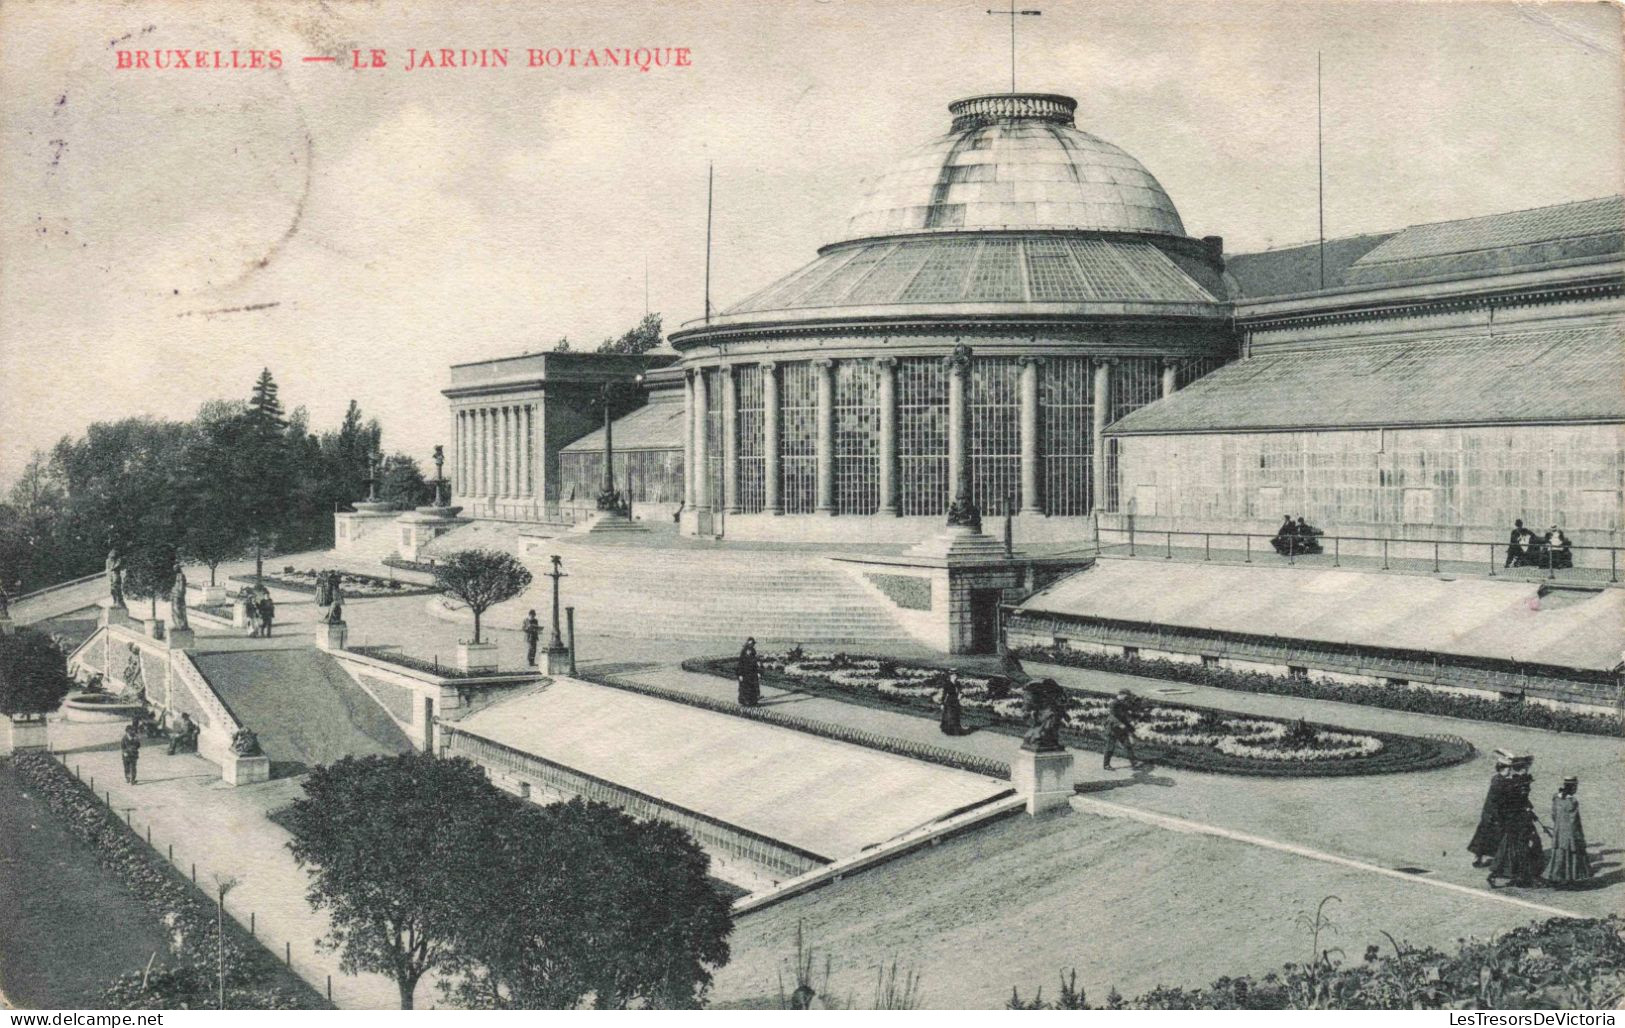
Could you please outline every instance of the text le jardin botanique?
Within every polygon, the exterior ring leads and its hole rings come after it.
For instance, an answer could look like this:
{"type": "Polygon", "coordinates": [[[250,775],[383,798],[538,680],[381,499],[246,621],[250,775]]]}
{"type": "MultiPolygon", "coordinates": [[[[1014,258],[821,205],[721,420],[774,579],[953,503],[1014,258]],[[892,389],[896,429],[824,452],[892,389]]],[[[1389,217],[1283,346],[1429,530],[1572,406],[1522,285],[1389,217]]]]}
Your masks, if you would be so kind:
{"type": "MultiPolygon", "coordinates": [[[[646,73],[659,69],[691,68],[693,51],[686,47],[555,47],[514,49],[500,48],[407,48],[404,59],[381,48],[353,49],[343,58],[327,55],[298,57],[300,62],[336,65],[359,71],[395,68],[406,71],[438,69],[571,68],[624,68],[646,73]]],[[[116,50],[117,70],[275,70],[292,61],[279,49],[219,50],[169,48],[116,50]]]]}

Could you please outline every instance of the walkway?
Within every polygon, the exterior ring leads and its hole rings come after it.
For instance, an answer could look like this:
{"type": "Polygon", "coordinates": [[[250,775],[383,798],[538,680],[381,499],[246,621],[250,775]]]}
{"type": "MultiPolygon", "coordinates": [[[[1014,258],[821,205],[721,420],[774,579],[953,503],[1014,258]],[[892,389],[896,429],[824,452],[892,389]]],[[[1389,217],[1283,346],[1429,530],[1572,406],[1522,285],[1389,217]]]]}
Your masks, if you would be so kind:
{"type": "MultiPolygon", "coordinates": [[[[288,833],[264,816],[301,795],[299,779],[280,779],[259,785],[233,788],[222,783],[217,766],[193,755],[168,756],[160,745],[144,747],[139,765],[139,785],[125,785],[116,741],[120,726],[52,724],[52,743],[63,763],[93,785],[98,795],[110,795],[112,808],[181,869],[208,891],[220,877],[235,877],[239,882],[226,899],[226,912],[247,930],[251,926],[273,954],[291,953],[291,967],[311,986],[324,994],[331,975],[333,1001],[343,1009],[396,1009],[400,994],[392,981],[378,974],[346,975],[340,971],[338,954],[317,949],[314,942],[329,931],[327,914],[313,911],[304,897],[310,880],[287,849],[288,833]]],[[[418,1001],[428,1006],[436,996],[430,982],[420,985],[418,1001]]]]}

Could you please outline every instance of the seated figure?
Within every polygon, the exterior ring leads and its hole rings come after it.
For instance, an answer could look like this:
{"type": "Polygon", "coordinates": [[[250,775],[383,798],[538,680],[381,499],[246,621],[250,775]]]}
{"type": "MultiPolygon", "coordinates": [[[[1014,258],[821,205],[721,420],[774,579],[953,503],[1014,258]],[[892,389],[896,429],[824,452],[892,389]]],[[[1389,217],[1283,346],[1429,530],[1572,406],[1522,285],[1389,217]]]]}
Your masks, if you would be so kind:
{"type": "Polygon", "coordinates": [[[1296,528],[1290,515],[1285,515],[1282,524],[1271,541],[1272,546],[1277,554],[1284,556],[1301,552],[1297,542],[1296,528]]]}
{"type": "Polygon", "coordinates": [[[1559,527],[1554,525],[1546,537],[1545,543],[1549,553],[1549,567],[1556,569],[1573,568],[1572,543],[1559,527]]]}
{"type": "Polygon", "coordinates": [[[1323,552],[1323,548],[1316,538],[1323,534],[1322,530],[1309,525],[1301,515],[1293,525],[1298,547],[1298,552],[1302,553],[1317,554],[1323,552]]]}

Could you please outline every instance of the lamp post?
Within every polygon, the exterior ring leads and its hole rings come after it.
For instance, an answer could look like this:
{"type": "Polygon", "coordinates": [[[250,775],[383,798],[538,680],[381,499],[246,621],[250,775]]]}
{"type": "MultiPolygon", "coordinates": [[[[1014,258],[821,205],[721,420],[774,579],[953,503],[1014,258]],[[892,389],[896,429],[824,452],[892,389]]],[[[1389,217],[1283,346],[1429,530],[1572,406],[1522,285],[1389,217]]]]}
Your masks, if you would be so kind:
{"type": "Polygon", "coordinates": [[[570,663],[570,649],[564,643],[560,621],[560,580],[568,575],[562,571],[562,558],[556,554],[550,557],[552,570],[545,575],[552,580],[552,611],[549,640],[546,652],[547,658],[547,673],[550,675],[566,673],[570,663]]]}

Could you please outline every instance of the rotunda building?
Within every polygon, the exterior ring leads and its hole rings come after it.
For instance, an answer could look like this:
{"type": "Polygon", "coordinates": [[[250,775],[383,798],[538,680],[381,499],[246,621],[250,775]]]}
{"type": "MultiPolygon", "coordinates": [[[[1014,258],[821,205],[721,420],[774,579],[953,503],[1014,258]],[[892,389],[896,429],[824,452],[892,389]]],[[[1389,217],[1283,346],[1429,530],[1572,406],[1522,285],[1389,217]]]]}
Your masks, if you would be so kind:
{"type": "Polygon", "coordinates": [[[1034,522],[1083,517],[1112,507],[1108,425],[1229,360],[1235,349],[1219,239],[1189,238],[1174,203],[1151,173],[1128,153],[1074,126],[1075,100],[1054,94],[996,94],[951,103],[951,127],[874,179],[848,223],[847,238],[823,246],[811,262],[721,312],[670,335],[683,375],[684,523],[687,530],[712,533],[725,518],[729,537],[828,537],[813,519],[866,519],[853,539],[908,538],[940,525],[960,482],[983,514],[1016,513],[1028,537],[1034,522]]]}

